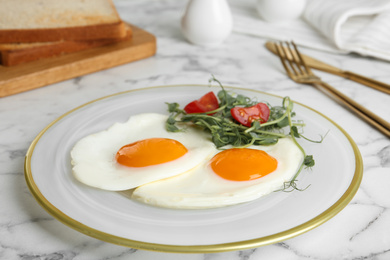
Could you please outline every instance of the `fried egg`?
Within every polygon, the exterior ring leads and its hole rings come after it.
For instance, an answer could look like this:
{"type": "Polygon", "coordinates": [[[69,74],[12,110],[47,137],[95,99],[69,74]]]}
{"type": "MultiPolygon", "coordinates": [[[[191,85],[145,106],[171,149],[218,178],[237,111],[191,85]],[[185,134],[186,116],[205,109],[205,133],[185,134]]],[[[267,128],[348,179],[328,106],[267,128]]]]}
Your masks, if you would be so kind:
{"type": "Polygon", "coordinates": [[[294,143],[291,138],[281,138],[276,145],[268,146],[251,146],[248,148],[237,148],[229,149],[217,152],[212,158],[190,171],[171,178],[143,185],[135,189],[132,194],[133,199],[152,205],[161,207],[187,209],[194,209],[213,208],[227,206],[250,201],[257,199],[283,187],[284,183],[290,181],[296,173],[301,164],[303,159],[303,155],[299,148],[294,143]]]}
{"type": "Polygon", "coordinates": [[[147,113],[131,116],[126,123],[116,123],[108,129],[85,137],[76,143],[71,152],[72,171],[75,178],[86,185],[106,190],[117,191],[132,189],[141,185],[170,177],[189,171],[209,158],[216,149],[209,136],[201,130],[191,127],[182,132],[172,133],[165,130],[166,115],[151,113],[147,113]]]}

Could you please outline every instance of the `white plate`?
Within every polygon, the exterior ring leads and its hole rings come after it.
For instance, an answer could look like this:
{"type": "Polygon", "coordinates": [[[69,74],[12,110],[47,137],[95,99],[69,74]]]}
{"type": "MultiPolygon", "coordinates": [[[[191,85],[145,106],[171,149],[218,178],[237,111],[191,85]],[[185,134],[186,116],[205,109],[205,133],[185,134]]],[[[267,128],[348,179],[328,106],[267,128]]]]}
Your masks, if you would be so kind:
{"type": "MultiPolygon", "coordinates": [[[[317,144],[302,140],[301,143],[309,155],[313,154],[317,165],[311,170],[306,170],[301,173],[298,184],[302,188],[311,185],[306,191],[277,192],[249,203],[217,209],[197,210],[176,210],[153,207],[133,201],[122,193],[99,190],[83,185],[74,179],[71,172],[70,151],[75,143],[84,136],[107,128],[115,122],[125,122],[131,115],[146,112],[168,113],[165,102],[179,102],[182,106],[210,91],[209,86],[193,85],[165,86],[129,91],[106,97],[90,102],[67,113],[50,124],[35,138],[28,151],[25,164],[25,177],[30,190],[42,207],[63,223],[83,233],[101,240],[129,247],[156,251],[204,253],[246,249],[279,242],[296,236],[314,228],[328,220],[345,207],[356,193],[362,178],[362,160],[357,146],[346,132],[325,116],[301,104],[295,104],[296,119],[302,119],[306,124],[305,135],[310,138],[317,139],[329,131],[323,143],[317,144]]],[[[248,89],[228,88],[226,89],[268,102],[272,105],[281,105],[283,98],[248,89]]],[[[216,93],[220,88],[212,87],[216,93]]]]}

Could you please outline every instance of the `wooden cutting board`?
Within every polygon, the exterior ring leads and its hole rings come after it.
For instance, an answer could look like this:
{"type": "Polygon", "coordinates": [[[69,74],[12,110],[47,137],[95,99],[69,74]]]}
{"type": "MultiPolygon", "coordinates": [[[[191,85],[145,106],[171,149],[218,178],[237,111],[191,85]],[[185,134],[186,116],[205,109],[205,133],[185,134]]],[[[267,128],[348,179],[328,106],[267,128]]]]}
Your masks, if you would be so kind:
{"type": "Polygon", "coordinates": [[[54,83],[91,73],[152,56],[156,53],[156,37],[150,33],[143,30],[135,26],[130,25],[133,31],[133,36],[131,40],[126,41],[107,46],[99,47],[74,53],[51,58],[44,59],[11,67],[0,66],[0,97],[7,96],[26,91],[41,87],[54,83]]]}

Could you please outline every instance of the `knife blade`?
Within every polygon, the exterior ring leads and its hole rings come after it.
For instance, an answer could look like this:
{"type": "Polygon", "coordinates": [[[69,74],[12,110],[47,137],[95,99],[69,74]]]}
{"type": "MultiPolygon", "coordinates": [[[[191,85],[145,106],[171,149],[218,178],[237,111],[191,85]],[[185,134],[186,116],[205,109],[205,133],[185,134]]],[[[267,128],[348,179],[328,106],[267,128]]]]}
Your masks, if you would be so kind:
{"type": "MultiPolygon", "coordinates": [[[[375,89],[381,91],[385,93],[390,94],[390,85],[370,78],[348,71],[344,70],[338,68],[313,58],[307,55],[301,54],[302,57],[305,61],[306,65],[313,69],[319,70],[339,76],[359,83],[375,89]]],[[[268,50],[274,54],[278,56],[275,46],[273,42],[268,41],[265,45],[268,50]]],[[[293,57],[283,57],[289,60],[293,57]]]]}

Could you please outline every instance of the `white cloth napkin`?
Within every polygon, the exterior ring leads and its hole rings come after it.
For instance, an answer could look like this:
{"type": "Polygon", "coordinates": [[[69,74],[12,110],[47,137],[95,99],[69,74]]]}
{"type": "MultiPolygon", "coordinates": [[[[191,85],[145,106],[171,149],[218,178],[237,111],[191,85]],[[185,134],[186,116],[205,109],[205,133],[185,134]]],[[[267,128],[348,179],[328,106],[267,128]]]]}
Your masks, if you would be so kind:
{"type": "Polygon", "coordinates": [[[300,19],[295,20],[282,23],[270,23],[263,21],[257,13],[253,2],[243,2],[231,4],[234,21],[234,26],[233,30],[238,33],[243,33],[275,40],[292,40],[299,45],[324,51],[339,53],[346,53],[353,52],[365,56],[369,56],[390,61],[390,0],[308,0],[305,11],[300,19]]]}

